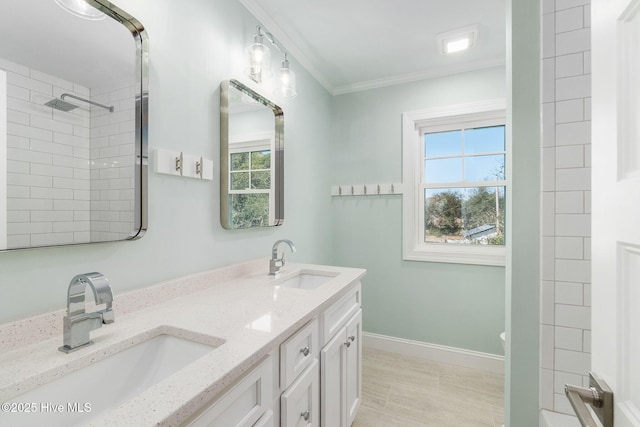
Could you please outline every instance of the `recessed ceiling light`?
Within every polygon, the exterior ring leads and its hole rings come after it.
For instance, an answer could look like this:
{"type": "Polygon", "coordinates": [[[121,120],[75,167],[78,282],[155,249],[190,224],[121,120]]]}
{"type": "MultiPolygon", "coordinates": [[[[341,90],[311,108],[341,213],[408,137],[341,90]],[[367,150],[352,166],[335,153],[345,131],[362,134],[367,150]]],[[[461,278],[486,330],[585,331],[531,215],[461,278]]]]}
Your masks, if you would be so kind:
{"type": "Polygon", "coordinates": [[[477,38],[478,30],[478,26],[475,25],[439,34],[437,35],[439,53],[444,54],[449,54],[466,50],[474,46],[477,38]]]}

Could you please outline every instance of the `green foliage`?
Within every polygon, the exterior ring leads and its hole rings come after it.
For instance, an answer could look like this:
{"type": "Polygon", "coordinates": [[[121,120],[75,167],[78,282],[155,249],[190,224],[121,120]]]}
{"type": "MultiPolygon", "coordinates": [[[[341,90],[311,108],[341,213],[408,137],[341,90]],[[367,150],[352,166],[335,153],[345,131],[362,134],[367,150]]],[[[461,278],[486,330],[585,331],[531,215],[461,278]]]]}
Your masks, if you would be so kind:
{"type": "Polygon", "coordinates": [[[450,235],[455,235],[459,234],[462,228],[461,211],[462,213],[462,198],[457,192],[446,191],[434,195],[428,198],[425,207],[425,227],[428,233],[435,236],[450,235]]]}
{"type": "Polygon", "coordinates": [[[235,194],[231,195],[231,221],[234,228],[246,228],[267,225],[269,221],[269,193],[261,193],[259,194],[235,194]]]}
{"type": "Polygon", "coordinates": [[[461,191],[446,190],[433,194],[427,198],[425,205],[425,228],[428,235],[440,237],[459,238],[465,232],[484,225],[496,226],[497,236],[487,239],[487,243],[493,245],[504,245],[504,215],[505,203],[504,194],[493,187],[477,187],[469,189],[466,195],[461,191]]]}

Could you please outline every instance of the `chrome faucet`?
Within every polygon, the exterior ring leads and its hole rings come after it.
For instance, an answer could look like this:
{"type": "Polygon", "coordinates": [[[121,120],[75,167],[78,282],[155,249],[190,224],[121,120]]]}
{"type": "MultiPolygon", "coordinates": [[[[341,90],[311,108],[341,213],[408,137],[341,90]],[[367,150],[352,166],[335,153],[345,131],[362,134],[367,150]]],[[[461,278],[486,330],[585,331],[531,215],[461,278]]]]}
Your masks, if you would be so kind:
{"type": "Polygon", "coordinates": [[[58,349],[63,352],[68,353],[92,344],[90,337],[90,331],[101,328],[102,324],[114,323],[114,314],[112,310],[113,295],[109,282],[101,273],[94,272],[75,276],[71,281],[68,288],[67,311],[63,321],[64,337],[63,346],[58,349]],[[85,293],[87,285],[92,289],[96,304],[107,304],[105,309],[89,313],[85,313],[85,293]]]}
{"type": "Polygon", "coordinates": [[[285,264],[285,254],[283,251],[281,258],[278,258],[277,249],[280,243],[284,243],[288,245],[292,253],[296,253],[296,248],[292,241],[286,239],[282,239],[275,242],[272,248],[272,257],[270,261],[270,268],[269,275],[278,275],[281,269],[285,264]]]}

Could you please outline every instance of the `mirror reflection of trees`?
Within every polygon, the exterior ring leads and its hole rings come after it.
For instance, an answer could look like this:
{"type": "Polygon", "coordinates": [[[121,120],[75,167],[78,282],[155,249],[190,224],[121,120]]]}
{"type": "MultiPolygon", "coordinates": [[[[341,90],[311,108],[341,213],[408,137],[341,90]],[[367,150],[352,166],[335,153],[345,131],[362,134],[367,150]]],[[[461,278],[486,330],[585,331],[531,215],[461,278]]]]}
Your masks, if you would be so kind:
{"type": "Polygon", "coordinates": [[[236,192],[231,194],[231,210],[230,215],[233,228],[246,228],[260,226],[265,226],[269,224],[269,192],[271,188],[271,150],[259,150],[234,153],[230,154],[230,184],[231,190],[236,192]]]}

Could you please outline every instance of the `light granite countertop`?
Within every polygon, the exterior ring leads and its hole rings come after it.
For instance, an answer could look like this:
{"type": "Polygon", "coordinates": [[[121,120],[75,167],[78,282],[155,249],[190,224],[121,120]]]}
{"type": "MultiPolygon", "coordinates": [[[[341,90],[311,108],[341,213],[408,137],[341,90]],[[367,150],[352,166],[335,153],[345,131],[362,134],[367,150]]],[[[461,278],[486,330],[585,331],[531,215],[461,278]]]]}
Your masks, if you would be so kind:
{"type": "MultiPolygon", "coordinates": [[[[141,427],[149,425],[168,426],[179,425],[197,410],[217,396],[293,333],[315,316],[327,308],[364,276],[365,270],[361,269],[288,263],[278,278],[267,276],[268,260],[262,259],[242,264],[191,275],[121,295],[114,289],[115,322],[92,332],[93,345],[69,354],[57,351],[63,340],[61,331],[63,310],[0,326],[0,399],[0,403],[20,395],[32,389],[138,343],[168,329],[174,335],[190,339],[196,334],[214,343],[224,340],[223,344],[211,352],[116,408],[100,413],[99,402],[92,402],[92,412],[87,415],[92,426],[116,425],[141,427]],[[301,272],[338,273],[335,277],[316,289],[310,290],[282,287],[277,284],[301,272]]],[[[6,419],[7,413],[0,413],[0,425],[6,419]]],[[[29,414],[19,414],[26,421],[29,414]]]]}

